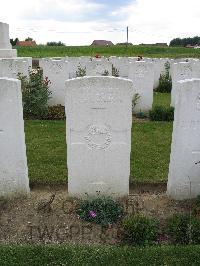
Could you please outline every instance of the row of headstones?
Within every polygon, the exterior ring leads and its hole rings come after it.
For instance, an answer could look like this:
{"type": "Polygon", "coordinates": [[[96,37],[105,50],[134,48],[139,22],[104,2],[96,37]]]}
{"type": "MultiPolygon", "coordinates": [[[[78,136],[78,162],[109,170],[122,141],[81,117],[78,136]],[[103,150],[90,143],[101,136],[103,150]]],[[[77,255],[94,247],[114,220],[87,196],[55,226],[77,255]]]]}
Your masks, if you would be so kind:
{"type": "MultiPolygon", "coordinates": [[[[177,63],[184,60],[182,59],[157,59],[145,58],[143,62],[137,62],[138,58],[136,57],[122,57],[110,56],[112,57],[93,60],[91,57],[70,57],[50,59],[41,59],[40,64],[44,70],[44,74],[52,81],[51,86],[52,94],[52,98],[49,103],[51,105],[64,104],[64,82],[66,79],[75,78],[78,66],[79,67],[86,70],[86,75],[90,76],[113,75],[113,66],[120,77],[131,79],[134,82],[136,90],[140,97],[137,104],[134,109],[135,112],[142,111],[148,111],[152,108],[153,98],[153,90],[158,86],[160,74],[165,73],[165,63],[170,62],[171,67],[170,72],[172,79],[172,84],[171,105],[175,106],[177,91],[177,81],[189,78],[200,78],[200,64],[198,59],[186,59],[187,63],[177,63]]],[[[32,66],[32,58],[17,58],[17,51],[11,48],[9,33],[9,25],[5,23],[0,22],[0,77],[17,78],[19,73],[24,76],[28,76],[32,66]]]]}
{"type": "MultiPolygon", "coordinates": [[[[128,195],[129,189],[131,140],[131,128],[132,124],[131,105],[134,90],[132,81],[113,77],[85,77],[66,81],[65,98],[65,105],[67,117],[66,123],[68,179],[68,193],[73,196],[82,197],[86,194],[94,195],[98,192],[106,195],[118,197],[128,195]]],[[[175,199],[191,198],[200,194],[200,140],[199,136],[200,130],[200,79],[191,79],[178,82],[178,99],[175,113],[168,181],[168,195],[175,199]]],[[[29,190],[28,169],[27,165],[21,90],[19,80],[0,78],[0,196],[11,196],[21,194],[27,194],[29,190]]]]}
{"type": "MultiPolygon", "coordinates": [[[[65,80],[75,77],[78,67],[85,68],[87,76],[102,76],[106,70],[108,74],[112,76],[113,66],[119,71],[118,76],[131,79],[134,83],[136,90],[140,97],[139,97],[138,102],[134,109],[135,112],[142,111],[147,111],[151,110],[153,101],[153,90],[158,82],[160,74],[165,73],[165,66],[166,61],[171,63],[170,73],[172,78],[171,106],[175,107],[175,103],[177,87],[177,81],[190,78],[200,78],[200,61],[195,59],[187,59],[188,62],[183,62],[173,63],[173,60],[168,61],[170,59],[151,59],[145,58],[144,61],[136,61],[137,58],[126,57],[122,58],[114,57],[98,59],[92,59],[89,57],[71,57],[73,58],[51,59],[44,59],[40,60],[40,65],[43,69],[44,73],[51,81],[50,89],[52,92],[52,97],[49,102],[49,105],[55,105],[59,104],[64,105],[64,91],[65,89],[64,84],[65,80]]],[[[28,76],[29,72],[32,68],[32,58],[23,58],[0,59],[0,77],[17,78],[19,73],[24,76],[28,76]]]]}
{"type": "MultiPolygon", "coordinates": [[[[140,61],[130,65],[129,59],[125,58],[118,59],[113,57],[113,59],[105,59],[92,60],[88,57],[78,57],[76,58],[68,58],[68,62],[64,59],[57,60],[53,59],[44,59],[40,60],[40,66],[43,68],[44,76],[47,76],[51,80],[50,89],[52,92],[51,98],[49,101],[49,105],[55,105],[59,104],[64,105],[64,94],[65,86],[64,84],[65,80],[69,79],[76,76],[76,72],[79,66],[84,69],[86,66],[86,76],[102,76],[106,70],[109,76],[111,76],[113,70],[112,65],[118,70],[119,68],[119,76],[126,77],[125,70],[128,71],[129,66],[129,71],[128,78],[132,80],[135,85],[136,91],[140,96],[139,101],[135,108],[135,112],[142,110],[143,111],[147,111],[151,109],[153,100],[153,87],[154,77],[152,63],[140,61]],[[124,66],[124,62],[128,62],[128,64],[124,66]],[[113,63],[109,62],[113,60],[113,63]]],[[[0,77],[17,78],[19,73],[24,76],[28,76],[29,72],[32,68],[31,63],[32,58],[13,58],[11,59],[0,59],[0,77]]],[[[132,58],[132,60],[136,60],[136,58],[132,58]]]]}
{"type": "Polygon", "coordinates": [[[133,81],[136,91],[134,92],[140,95],[137,104],[134,109],[135,112],[142,111],[148,111],[152,109],[153,99],[153,90],[158,86],[160,74],[165,74],[165,65],[168,61],[170,64],[170,74],[172,77],[172,87],[171,106],[175,106],[176,88],[177,81],[189,78],[200,78],[200,61],[197,59],[186,59],[187,62],[182,62],[184,59],[175,60],[171,59],[154,59],[146,58],[142,61],[137,61],[137,58],[125,57],[113,57],[97,59],[92,59],[89,57],[68,57],[66,58],[46,58],[40,60],[40,65],[43,69],[44,73],[51,81],[50,88],[52,92],[52,98],[49,103],[51,105],[55,105],[59,104],[64,105],[64,89],[65,91],[64,81],[67,79],[75,78],[78,68],[84,70],[86,76],[104,76],[106,72],[110,77],[113,73],[113,66],[115,72],[117,69],[119,77],[127,78],[133,81]]]}
{"type": "MultiPolygon", "coordinates": [[[[145,59],[146,61],[133,62],[137,58],[121,58],[113,57],[109,58],[109,62],[107,58],[93,60],[89,57],[78,57],[74,58],[68,58],[68,62],[64,59],[57,60],[51,59],[43,59],[39,62],[44,71],[44,75],[48,77],[51,81],[50,89],[52,92],[52,97],[49,101],[49,105],[55,105],[60,104],[64,105],[64,91],[65,89],[64,84],[65,80],[73,76],[72,73],[77,70],[79,66],[83,68],[87,66],[86,71],[86,76],[101,76],[104,71],[108,69],[110,74],[112,70],[112,66],[120,70],[118,75],[125,75],[125,71],[129,71],[128,78],[133,81],[136,89],[135,91],[139,94],[139,98],[135,107],[134,112],[151,110],[153,101],[153,83],[157,82],[160,74],[164,72],[164,65],[168,59],[150,59],[155,61],[152,63],[149,59],[145,59]],[[129,63],[123,68],[125,62],[129,63]],[[132,63],[129,61],[132,60],[132,63]]],[[[177,81],[190,78],[200,78],[200,64],[199,60],[191,59],[186,62],[172,63],[174,61],[171,61],[171,65],[170,71],[172,78],[171,106],[175,107],[175,101],[177,93],[177,81]]],[[[14,58],[12,59],[0,59],[0,77],[17,78],[19,73],[24,76],[28,76],[29,72],[32,68],[32,58],[14,58]]]]}
{"type": "Polygon", "coordinates": [[[40,60],[40,66],[43,70],[44,76],[47,76],[51,82],[50,89],[52,92],[52,97],[49,102],[50,105],[55,105],[59,104],[64,105],[64,99],[63,97],[65,89],[65,80],[77,77],[76,73],[81,69],[85,71],[85,76],[112,76],[113,72],[117,70],[119,77],[131,79],[135,84],[136,92],[140,95],[140,99],[135,109],[136,112],[141,110],[146,111],[150,110],[152,106],[153,98],[153,93],[154,73],[153,68],[151,62],[136,61],[138,58],[126,58],[128,57],[120,58],[115,57],[96,59],[92,59],[89,57],[67,57],[69,58],[55,59],[49,59],[45,58],[40,60]]]}

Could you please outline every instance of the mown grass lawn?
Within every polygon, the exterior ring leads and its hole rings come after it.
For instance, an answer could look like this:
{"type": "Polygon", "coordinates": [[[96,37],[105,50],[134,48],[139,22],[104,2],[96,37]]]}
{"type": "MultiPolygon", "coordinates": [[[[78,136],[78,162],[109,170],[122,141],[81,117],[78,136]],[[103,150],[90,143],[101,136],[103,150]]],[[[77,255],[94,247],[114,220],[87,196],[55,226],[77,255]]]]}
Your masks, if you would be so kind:
{"type": "Polygon", "coordinates": [[[172,123],[168,122],[147,122],[143,123],[139,122],[140,123],[133,123],[132,134],[132,142],[131,165],[131,171],[130,182],[156,182],[167,181],[169,161],[170,157],[171,142],[172,130],[172,123]]]}
{"type": "Polygon", "coordinates": [[[34,246],[19,246],[0,246],[0,266],[9,266],[18,265],[22,266],[31,265],[39,266],[52,265],[115,265],[145,265],[143,266],[152,265],[156,266],[173,265],[179,266],[194,265],[200,265],[200,246],[173,246],[141,247],[122,247],[86,246],[66,246],[62,245],[46,246],[42,245],[34,246]]]}
{"type": "Polygon", "coordinates": [[[67,178],[66,161],[66,152],[65,125],[65,121],[51,121],[27,120],[25,122],[26,144],[28,162],[29,174],[30,183],[40,183],[45,184],[52,183],[50,184],[66,183],[67,178]]]}
{"type": "Polygon", "coordinates": [[[95,56],[97,53],[103,56],[136,56],[141,55],[147,57],[163,58],[161,57],[169,58],[176,58],[193,57],[200,58],[200,49],[190,49],[182,47],[166,47],[146,46],[136,45],[130,46],[126,48],[126,46],[119,45],[115,46],[72,46],[56,47],[41,45],[34,47],[13,47],[17,49],[19,57],[32,57],[36,58],[51,57],[77,56],[95,56]]]}
{"type": "Polygon", "coordinates": [[[162,106],[169,107],[171,102],[171,95],[170,93],[166,93],[154,92],[154,97],[153,106],[162,106]]]}
{"type": "MultiPolygon", "coordinates": [[[[57,184],[66,183],[67,178],[66,159],[65,121],[50,121],[28,120],[25,123],[25,127],[27,150],[29,173],[30,182],[36,184],[57,184]]],[[[168,122],[150,122],[134,122],[132,130],[132,143],[131,166],[131,175],[130,182],[158,182],[167,180],[169,159],[172,128],[172,123],[168,122]]]]}

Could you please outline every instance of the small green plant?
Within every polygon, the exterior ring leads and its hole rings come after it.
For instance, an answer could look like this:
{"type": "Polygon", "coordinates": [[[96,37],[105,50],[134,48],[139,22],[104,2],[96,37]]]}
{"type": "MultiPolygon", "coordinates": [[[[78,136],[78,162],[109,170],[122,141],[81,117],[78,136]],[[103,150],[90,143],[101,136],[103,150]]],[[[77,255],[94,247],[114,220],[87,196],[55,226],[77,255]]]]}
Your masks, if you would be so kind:
{"type": "Polygon", "coordinates": [[[130,243],[137,245],[141,245],[150,244],[157,240],[158,232],[158,224],[157,220],[140,215],[134,215],[127,217],[124,219],[122,224],[124,232],[124,240],[130,243]]]}
{"type": "Polygon", "coordinates": [[[172,243],[177,244],[200,244],[200,222],[199,218],[194,217],[187,214],[176,214],[169,218],[166,226],[168,235],[169,235],[172,242],[172,243]]]}
{"type": "Polygon", "coordinates": [[[76,77],[81,77],[86,76],[86,67],[81,67],[81,66],[79,63],[78,70],[76,72],[76,77]]]}
{"type": "Polygon", "coordinates": [[[191,231],[190,232],[190,243],[195,244],[200,244],[200,222],[199,218],[193,217],[192,217],[190,222],[189,227],[191,231]]]}
{"type": "Polygon", "coordinates": [[[119,70],[112,65],[112,76],[119,77],[119,70]]]}
{"type": "Polygon", "coordinates": [[[48,101],[50,98],[51,92],[49,89],[50,81],[47,77],[43,78],[43,73],[42,69],[35,69],[33,70],[29,70],[29,76],[24,76],[20,73],[18,73],[18,78],[21,82],[22,96],[23,104],[24,116],[27,117],[36,118],[40,119],[45,118],[48,113],[48,101]]]}
{"type": "Polygon", "coordinates": [[[163,93],[170,93],[172,88],[172,81],[171,77],[169,73],[170,65],[171,64],[167,61],[165,64],[165,72],[164,74],[160,74],[159,83],[159,84],[155,91],[163,93]]]}
{"type": "Polygon", "coordinates": [[[98,224],[104,226],[115,223],[119,219],[120,219],[123,213],[123,209],[118,202],[115,201],[108,197],[96,197],[84,201],[80,203],[76,210],[76,211],[80,218],[86,221],[98,224]]]}
{"type": "Polygon", "coordinates": [[[105,70],[102,75],[103,76],[109,76],[109,71],[107,70],[105,70]]]}
{"type": "Polygon", "coordinates": [[[149,112],[149,114],[150,120],[155,121],[173,121],[174,119],[174,108],[172,107],[156,106],[149,112]]]}
{"type": "Polygon", "coordinates": [[[178,243],[183,244],[188,244],[189,242],[189,236],[190,238],[189,229],[190,219],[189,215],[181,214],[178,214],[174,215],[168,219],[166,227],[167,232],[170,237],[171,241],[176,244],[178,243]]]}

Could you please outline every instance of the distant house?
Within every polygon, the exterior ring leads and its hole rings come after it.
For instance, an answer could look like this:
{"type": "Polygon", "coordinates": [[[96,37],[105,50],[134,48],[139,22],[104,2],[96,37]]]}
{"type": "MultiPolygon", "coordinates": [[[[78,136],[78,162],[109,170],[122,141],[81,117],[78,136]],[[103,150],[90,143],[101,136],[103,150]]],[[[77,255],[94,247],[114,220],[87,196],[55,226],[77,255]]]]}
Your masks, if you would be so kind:
{"type": "Polygon", "coordinates": [[[16,45],[19,46],[28,47],[33,46],[37,46],[36,42],[34,41],[17,41],[16,45]]]}
{"type": "Polygon", "coordinates": [[[187,48],[194,48],[196,46],[189,44],[188,44],[184,47],[187,48]]]}
{"type": "Polygon", "coordinates": [[[199,49],[200,47],[200,45],[197,44],[195,45],[188,44],[184,47],[189,48],[199,49]]]}
{"type": "Polygon", "coordinates": [[[114,45],[111,41],[105,40],[94,40],[92,44],[90,45],[95,46],[113,46],[114,45]]]}

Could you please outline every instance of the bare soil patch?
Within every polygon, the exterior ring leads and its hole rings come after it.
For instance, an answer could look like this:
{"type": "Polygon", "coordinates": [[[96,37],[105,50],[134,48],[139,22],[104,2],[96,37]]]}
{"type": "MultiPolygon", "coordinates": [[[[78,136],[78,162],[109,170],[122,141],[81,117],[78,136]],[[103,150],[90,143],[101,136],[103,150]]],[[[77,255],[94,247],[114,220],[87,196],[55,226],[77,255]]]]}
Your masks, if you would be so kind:
{"type": "MultiPolygon", "coordinates": [[[[77,199],[73,199],[68,196],[66,187],[59,186],[53,189],[49,187],[32,188],[30,195],[26,198],[20,198],[8,201],[0,201],[0,243],[28,243],[32,244],[43,243],[60,243],[83,244],[119,244],[121,240],[121,234],[122,230],[120,220],[118,223],[106,228],[80,220],[75,211],[78,201],[77,199]],[[49,207],[48,203],[53,194],[56,195],[49,207]]],[[[174,213],[189,212],[192,205],[192,201],[176,201],[169,199],[164,191],[164,186],[158,187],[150,190],[148,186],[142,190],[140,187],[131,190],[128,198],[120,200],[124,208],[125,215],[137,213],[142,213],[149,216],[158,218],[162,227],[165,223],[166,219],[174,213]]]]}

